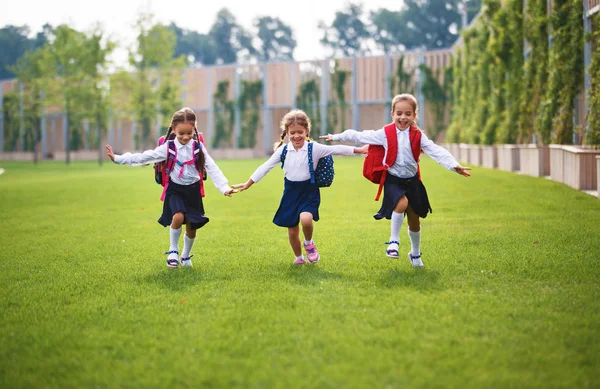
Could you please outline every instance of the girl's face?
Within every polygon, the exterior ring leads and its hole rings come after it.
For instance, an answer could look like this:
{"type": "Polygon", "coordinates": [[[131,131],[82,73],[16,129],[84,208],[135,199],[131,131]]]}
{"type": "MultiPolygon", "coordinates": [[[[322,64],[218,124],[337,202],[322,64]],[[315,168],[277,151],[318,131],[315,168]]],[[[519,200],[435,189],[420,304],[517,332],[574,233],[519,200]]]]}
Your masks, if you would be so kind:
{"type": "Polygon", "coordinates": [[[398,101],[395,105],[391,113],[392,118],[394,122],[399,129],[404,129],[410,126],[414,122],[416,115],[412,106],[408,101],[398,101]]]}
{"type": "Polygon", "coordinates": [[[293,124],[288,127],[288,137],[292,143],[292,144],[296,150],[300,149],[303,146],[308,133],[307,129],[297,124],[293,124]]]}
{"type": "Polygon", "coordinates": [[[173,130],[176,135],[177,140],[183,145],[187,144],[191,140],[193,139],[194,131],[194,124],[189,122],[184,122],[176,124],[173,130]]]}

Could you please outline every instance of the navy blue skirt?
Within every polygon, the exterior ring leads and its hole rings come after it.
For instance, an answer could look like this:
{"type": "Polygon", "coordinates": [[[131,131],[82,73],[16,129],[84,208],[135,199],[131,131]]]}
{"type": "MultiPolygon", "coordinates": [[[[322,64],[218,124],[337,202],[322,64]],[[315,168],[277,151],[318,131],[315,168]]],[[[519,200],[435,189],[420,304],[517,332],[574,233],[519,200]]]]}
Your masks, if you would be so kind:
{"type": "Polygon", "coordinates": [[[192,229],[198,229],[205,225],[209,220],[204,214],[203,202],[200,192],[200,183],[199,181],[191,185],[180,185],[173,182],[169,182],[163,206],[163,213],[157,222],[165,227],[170,226],[172,222],[173,215],[179,212],[184,213],[184,223],[191,222],[192,229]]]}
{"type": "Polygon", "coordinates": [[[385,218],[391,220],[392,213],[399,200],[405,195],[411,208],[419,217],[424,218],[432,211],[426,190],[421,180],[416,176],[409,178],[400,178],[388,173],[384,185],[384,195],[381,208],[373,217],[378,220],[385,218]]]}
{"type": "Polygon", "coordinates": [[[281,227],[294,227],[298,225],[300,213],[305,212],[310,212],[313,216],[314,221],[319,221],[320,190],[317,184],[311,184],[310,180],[304,181],[291,181],[286,178],[284,180],[284,190],[279,207],[273,219],[273,223],[281,227]]]}

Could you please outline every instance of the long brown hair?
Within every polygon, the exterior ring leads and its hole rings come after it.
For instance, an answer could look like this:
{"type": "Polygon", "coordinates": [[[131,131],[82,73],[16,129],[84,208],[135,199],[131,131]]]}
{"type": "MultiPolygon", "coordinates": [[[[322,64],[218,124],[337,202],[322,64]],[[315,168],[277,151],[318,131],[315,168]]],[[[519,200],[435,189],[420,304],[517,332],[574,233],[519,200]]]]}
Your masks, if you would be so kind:
{"type": "Polygon", "coordinates": [[[289,127],[295,124],[300,126],[307,130],[307,140],[311,139],[310,138],[311,122],[307,114],[303,111],[299,109],[295,109],[285,114],[280,123],[281,134],[280,141],[274,144],[274,151],[283,145],[285,137],[287,134],[289,127]]]}
{"type": "MultiPolygon", "coordinates": [[[[193,125],[194,131],[194,139],[199,143],[199,135],[197,130],[196,115],[194,111],[191,108],[185,107],[177,111],[173,114],[169,128],[167,134],[165,138],[168,140],[170,135],[179,124],[185,123],[189,123],[193,125]]],[[[204,153],[200,151],[199,156],[200,167],[204,168],[205,164],[205,160],[204,153]]]]}

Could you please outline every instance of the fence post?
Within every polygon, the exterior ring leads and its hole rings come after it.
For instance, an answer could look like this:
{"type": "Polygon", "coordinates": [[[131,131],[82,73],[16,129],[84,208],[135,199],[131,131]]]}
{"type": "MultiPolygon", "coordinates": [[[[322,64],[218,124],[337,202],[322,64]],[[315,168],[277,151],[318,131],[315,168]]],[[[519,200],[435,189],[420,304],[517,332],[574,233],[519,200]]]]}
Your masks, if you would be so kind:
{"type": "MultiPolygon", "coordinates": [[[[356,55],[352,57],[352,93],[351,99],[352,109],[352,128],[358,131],[360,126],[359,121],[359,109],[357,95],[358,97],[358,82],[357,71],[358,67],[356,55]]],[[[341,129],[339,130],[343,131],[346,129],[341,129]]]]}
{"type": "Polygon", "coordinates": [[[41,159],[46,159],[47,155],[47,125],[46,121],[47,119],[46,115],[45,102],[45,91],[42,89],[40,99],[41,97],[41,155],[42,153],[41,159]]]}
{"type": "Polygon", "coordinates": [[[297,84],[296,77],[296,62],[292,61],[290,63],[291,68],[290,69],[290,101],[291,109],[297,108],[296,105],[297,84]]]}
{"type": "Polygon", "coordinates": [[[265,155],[269,155],[270,144],[272,143],[271,130],[271,121],[267,119],[269,118],[268,96],[267,92],[268,92],[267,86],[268,74],[267,63],[265,62],[263,63],[262,90],[262,104],[263,126],[263,147],[265,155]]]}
{"type": "Polygon", "coordinates": [[[24,148],[24,118],[23,95],[23,83],[19,82],[18,84],[19,90],[19,135],[18,140],[19,138],[19,144],[18,151],[22,151],[21,152],[25,151],[24,148]]]}
{"type": "Polygon", "coordinates": [[[84,130],[85,136],[84,149],[85,151],[89,151],[90,135],[89,121],[86,117],[86,119],[84,119],[84,130]]]}
{"type": "Polygon", "coordinates": [[[215,112],[214,109],[213,92],[214,88],[213,81],[213,75],[216,71],[214,67],[207,69],[207,83],[208,103],[209,107],[208,114],[208,121],[207,125],[208,125],[207,131],[208,139],[210,139],[210,142],[213,142],[213,138],[215,133],[214,122],[214,116],[215,112]]]}
{"type": "MultiPolygon", "coordinates": [[[[386,102],[385,104],[389,104],[391,101],[390,80],[391,76],[391,57],[386,53],[384,59],[385,86],[384,89],[384,98],[386,102]]],[[[390,120],[390,116],[384,104],[384,117],[382,123],[386,123],[390,120]]]]}
{"type": "Polygon", "coordinates": [[[417,91],[418,115],[418,123],[421,128],[425,128],[425,124],[424,122],[425,118],[424,113],[425,109],[424,102],[424,98],[422,90],[423,78],[423,73],[419,67],[425,63],[424,57],[423,50],[424,49],[420,48],[417,55],[417,66],[416,70],[417,80],[417,91]]]}
{"type": "Polygon", "coordinates": [[[241,71],[236,64],[234,68],[235,69],[234,74],[234,97],[233,101],[234,107],[234,146],[233,144],[234,149],[237,149],[241,130],[241,114],[238,102],[238,100],[240,93],[240,78],[239,71],[241,71]]]}
{"type": "Polygon", "coordinates": [[[0,153],[4,152],[4,116],[3,97],[3,86],[1,82],[0,83],[0,153]]]}
{"type": "Polygon", "coordinates": [[[327,128],[328,104],[328,87],[329,65],[329,60],[327,59],[322,61],[321,87],[320,99],[321,111],[321,115],[320,119],[321,123],[321,134],[319,135],[324,135],[328,133],[327,128]]]}
{"type": "MultiPolygon", "coordinates": [[[[591,42],[585,40],[584,45],[584,114],[586,126],[584,133],[586,136],[589,131],[589,125],[587,121],[589,106],[589,91],[591,87],[591,79],[589,74],[587,70],[589,69],[591,62],[591,42]]],[[[584,30],[584,37],[588,36],[588,33],[591,33],[591,19],[589,14],[589,4],[588,0],[582,0],[584,8],[583,16],[584,30]]]]}

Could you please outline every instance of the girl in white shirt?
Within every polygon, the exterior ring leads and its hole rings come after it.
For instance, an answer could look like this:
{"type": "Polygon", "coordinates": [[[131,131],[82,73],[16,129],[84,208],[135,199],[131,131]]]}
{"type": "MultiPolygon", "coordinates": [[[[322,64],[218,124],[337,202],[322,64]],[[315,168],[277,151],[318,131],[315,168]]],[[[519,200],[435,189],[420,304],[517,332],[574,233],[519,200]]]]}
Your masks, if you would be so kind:
{"type": "MultiPolygon", "coordinates": [[[[313,240],[314,222],[319,220],[320,193],[318,185],[311,182],[308,161],[308,144],[311,127],[310,119],[302,110],[292,110],[283,117],[280,124],[281,132],[281,139],[274,147],[274,152],[268,160],[257,168],[246,183],[231,186],[242,191],[261,180],[271,169],[280,164],[285,136],[288,136],[287,153],[282,167],[284,171],[284,190],[279,207],[272,222],[278,226],[287,228],[290,245],[295,256],[294,265],[304,265],[306,261],[302,253],[302,248],[299,236],[299,224],[301,224],[304,237],[304,245],[309,263],[314,264],[321,259],[313,240]]],[[[320,159],[329,155],[351,155],[355,153],[365,153],[363,149],[340,145],[336,146],[330,146],[317,143],[313,143],[313,168],[315,169],[320,159]]]]}
{"type": "MultiPolygon", "coordinates": [[[[173,142],[177,152],[176,156],[177,162],[173,164],[173,168],[169,175],[169,181],[164,201],[162,214],[158,221],[163,227],[170,226],[170,246],[166,263],[168,267],[175,268],[179,267],[179,249],[178,243],[182,230],[182,224],[186,225],[183,251],[180,258],[182,266],[192,266],[190,253],[194,243],[197,229],[205,225],[210,220],[205,215],[200,189],[202,169],[198,170],[194,162],[194,142],[199,139],[196,127],[196,114],[189,108],[184,108],[174,113],[165,139],[169,139],[171,133],[175,133],[175,139],[167,141],[153,150],[148,150],[142,153],[126,153],[122,155],[115,155],[110,145],[106,145],[108,155],[113,162],[132,166],[138,166],[165,161],[169,152],[169,142],[173,142]]],[[[226,196],[230,197],[232,193],[238,192],[229,186],[228,181],[214,161],[207,152],[205,147],[200,142],[201,152],[199,156],[200,166],[204,166],[207,172],[217,189],[226,196]]]]}
{"type": "MultiPolygon", "coordinates": [[[[409,138],[409,128],[414,124],[418,110],[416,98],[410,94],[401,94],[393,97],[391,115],[396,128],[398,147],[397,155],[394,164],[390,166],[384,184],[384,196],[381,208],[373,217],[378,220],[384,218],[391,219],[391,232],[386,253],[388,257],[398,258],[399,240],[399,234],[406,211],[408,225],[408,231],[411,242],[411,250],[408,254],[408,258],[414,267],[423,267],[420,248],[420,217],[425,218],[431,209],[425,188],[418,174],[418,161],[414,157],[409,138]]],[[[420,149],[442,166],[466,177],[470,176],[469,167],[462,167],[448,151],[432,141],[415,125],[416,130],[420,132],[420,149]]],[[[363,131],[347,130],[340,134],[321,136],[328,141],[345,141],[383,146],[387,152],[388,148],[387,139],[384,128],[377,130],[369,130],[363,131]]]]}

